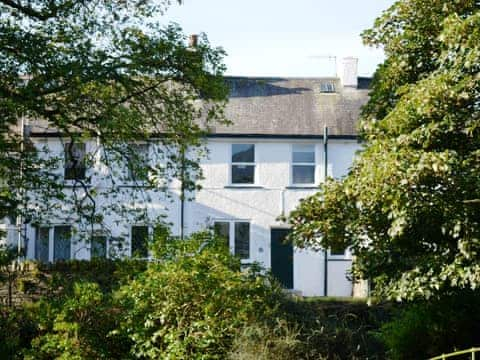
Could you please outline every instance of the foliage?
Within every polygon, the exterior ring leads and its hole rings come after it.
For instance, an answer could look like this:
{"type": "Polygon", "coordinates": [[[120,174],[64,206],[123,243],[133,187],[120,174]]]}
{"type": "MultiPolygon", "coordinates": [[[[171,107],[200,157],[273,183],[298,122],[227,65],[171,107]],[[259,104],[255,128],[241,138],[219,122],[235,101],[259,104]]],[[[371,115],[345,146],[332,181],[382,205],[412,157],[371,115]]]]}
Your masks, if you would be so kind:
{"type": "Polygon", "coordinates": [[[465,291],[450,297],[445,297],[440,300],[416,303],[399,309],[393,320],[383,325],[379,332],[379,336],[389,350],[387,355],[392,359],[426,359],[444,353],[448,353],[456,349],[469,348],[480,344],[480,321],[479,317],[480,305],[478,292],[465,291]]]}
{"type": "Polygon", "coordinates": [[[180,178],[184,190],[194,189],[197,180],[201,175],[198,160],[205,152],[200,138],[212,123],[224,121],[223,108],[226,92],[222,76],[224,70],[222,49],[211,47],[205,35],[201,35],[197,47],[189,46],[178,24],[162,25],[159,19],[170,4],[169,0],[125,1],[47,1],[1,0],[0,8],[0,217],[22,215],[26,222],[43,224],[53,216],[59,223],[76,221],[86,229],[105,226],[103,218],[113,213],[119,216],[146,216],[144,188],[161,192],[164,179],[180,178]],[[64,188],[60,169],[66,160],[48,145],[35,147],[29,137],[29,126],[22,129],[21,122],[28,124],[38,131],[52,133],[61,141],[72,164],[87,167],[85,178],[73,179],[69,188],[64,188]],[[146,141],[159,145],[149,164],[145,164],[133,142],[146,141]],[[75,158],[75,145],[89,142],[84,159],[75,158]],[[134,174],[129,187],[118,187],[118,182],[127,180],[126,167],[134,174]],[[132,200],[128,205],[119,200],[123,195],[132,200]]]}
{"type": "Polygon", "coordinates": [[[480,8],[477,1],[402,0],[397,2],[376,21],[374,28],[364,33],[366,43],[385,47],[387,58],[375,74],[370,100],[363,112],[361,128],[366,141],[348,176],[340,181],[329,180],[319,193],[305,200],[288,218],[293,228],[292,237],[299,246],[322,246],[349,245],[355,253],[354,276],[373,280],[377,294],[399,300],[425,299],[463,289],[475,289],[480,285],[479,248],[480,163],[479,102],[480,80],[479,74],[480,54],[480,8]]]}
{"type": "MultiPolygon", "coordinates": [[[[299,330],[290,325],[285,321],[278,321],[275,325],[269,326],[265,324],[255,323],[242,329],[238,335],[234,339],[232,349],[229,354],[228,358],[232,360],[268,360],[272,359],[281,360],[300,359],[301,349],[304,345],[299,339],[299,330]]],[[[319,357],[316,359],[323,359],[319,357]]]]}
{"type": "Polygon", "coordinates": [[[281,310],[283,314],[276,322],[271,320],[262,324],[253,324],[245,328],[235,339],[230,358],[235,359],[342,359],[385,359],[385,350],[381,342],[376,335],[381,325],[390,318],[391,309],[384,305],[369,307],[365,304],[348,302],[336,302],[331,300],[315,299],[314,300],[286,298],[282,305],[281,310]]]}
{"type": "Polygon", "coordinates": [[[81,282],[96,283],[104,294],[111,293],[116,290],[121,286],[129,282],[145,270],[147,266],[146,262],[132,259],[108,259],[96,258],[89,261],[81,260],[71,260],[63,262],[50,263],[46,264],[42,263],[37,263],[37,278],[45,284],[41,285],[47,290],[41,294],[45,297],[56,298],[62,294],[72,294],[76,283],[81,282]]]}
{"type": "MultiPolygon", "coordinates": [[[[166,256],[163,262],[150,264],[148,269],[141,276],[122,288],[117,296],[122,305],[124,316],[120,332],[124,332],[134,344],[130,353],[140,358],[187,359],[224,359],[231,346],[234,337],[241,328],[271,316],[275,313],[276,303],[281,294],[279,287],[270,284],[267,277],[254,270],[242,270],[240,261],[229,254],[226,247],[219,245],[220,241],[210,235],[209,243],[200,248],[198,245],[205,241],[205,234],[200,234],[190,241],[197,244],[196,252],[173,250],[174,257],[166,256]]],[[[179,246],[183,246],[183,241],[173,239],[179,246]]]]}
{"type": "Polygon", "coordinates": [[[109,335],[119,324],[119,309],[112,305],[108,294],[103,294],[97,283],[75,282],[73,293],[63,299],[58,303],[51,301],[40,301],[36,313],[40,334],[32,342],[32,348],[26,352],[26,359],[79,359],[122,358],[129,348],[128,339],[109,335]]]}
{"type": "Polygon", "coordinates": [[[0,337],[0,353],[4,359],[20,359],[22,358],[21,354],[22,350],[30,347],[30,343],[37,333],[37,329],[35,320],[26,308],[21,307],[14,310],[13,309],[0,306],[0,333],[2,334],[0,337]]]}
{"type": "Polygon", "coordinates": [[[291,327],[299,329],[298,341],[299,339],[298,358],[311,359],[325,358],[330,359],[384,359],[384,348],[381,342],[375,337],[375,333],[383,323],[390,319],[391,306],[381,304],[371,307],[364,303],[353,301],[349,302],[319,299],[303,299],[295,301],[288,301],[284,303],[283,310],[291,327]]]}

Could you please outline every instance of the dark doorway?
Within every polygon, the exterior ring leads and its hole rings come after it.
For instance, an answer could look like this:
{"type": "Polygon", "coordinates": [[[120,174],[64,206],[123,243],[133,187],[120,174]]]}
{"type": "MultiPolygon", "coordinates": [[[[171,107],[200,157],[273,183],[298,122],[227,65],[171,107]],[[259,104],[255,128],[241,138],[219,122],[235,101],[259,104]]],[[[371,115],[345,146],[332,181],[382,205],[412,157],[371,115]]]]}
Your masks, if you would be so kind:
{"type": "Polygon", "coordinates": [[[289,229],[271,229],[271,269],[272,273],[286,289],[293,289],[293,246],[289,243],[284,243],[286,237],[289,232],[289,229]]]}

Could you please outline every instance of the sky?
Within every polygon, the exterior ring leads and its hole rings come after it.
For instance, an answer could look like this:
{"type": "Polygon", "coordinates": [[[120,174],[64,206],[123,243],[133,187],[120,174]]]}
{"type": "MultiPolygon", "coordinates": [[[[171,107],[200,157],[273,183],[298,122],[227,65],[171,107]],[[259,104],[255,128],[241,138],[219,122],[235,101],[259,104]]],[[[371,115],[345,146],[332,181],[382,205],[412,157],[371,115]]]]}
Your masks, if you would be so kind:
{"type": "Polygon", "coordinates": [[[359,59],[359,75],[369,76],[373,74],[377,65],[383,61],[383,50],[365,47],[360,37],[362,31],[372,26],[375,19],[395,1],[393,0],[243,0],[184,0],[182,5],[172,4],[162,20],[179,23],[186,34],[206,33],[212,46],[222,46],[228,54],[224,61],[227,66],[227,75],[254,76],[286,76],[293,77],[312,76],[335,76],[335,62],[346,56],[353,56],[359,59]]]}

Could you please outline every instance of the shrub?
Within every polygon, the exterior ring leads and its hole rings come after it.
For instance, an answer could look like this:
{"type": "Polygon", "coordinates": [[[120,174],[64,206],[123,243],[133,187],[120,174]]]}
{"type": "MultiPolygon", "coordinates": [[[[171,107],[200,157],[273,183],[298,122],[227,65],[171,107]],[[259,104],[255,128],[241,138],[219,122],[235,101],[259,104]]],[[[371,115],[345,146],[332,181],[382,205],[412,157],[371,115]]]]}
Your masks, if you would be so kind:
{"type": "Polygon", "coordinates": [[[443,297],[442,299],[410,304],[399,310],[394,319],[382,326],[379,336],[385,343],[388,349],[389,358],[396,359],[422,359],[432,357],[444,353],[448,353],[458,349],[463,349],[480,345],[480,293],[470,291],[463,291],[452,295],[443,297]]]}
{"type": "Polygon", "coordinates": [[[145,273],[121,289],[118,295],[125,316],[120,331],[125,333],[133,342],[132,353],[138,358],[163,359],[224,359],[229,351],[236,334],[246,326],[275,316],[277,301],[282,295],[280,288],[270,285],[269,279],[256,269],[242,270],[238,259],[230,255],[223,242],[209,233],[198,233],[187,241],[173,240],[168,246],[170,250],[160,247],[165,262],[151,264],[145,273]]]}
{"type": "Polygon", "coordinates": [[[35,317],[38,322],[38,336],[31,342],[31,349],[25,351],[25,359],[98,359],[125,358],[124,354],[128,353],[129,342],[117,336],[111,336],[111,332],[118,326],[120,313],[112,304],[109,296],[102,293],[98,284],[89,282],[76,282],[73,287],[73,293],[58,302],[47,301],[43,300],[39,302],[35,312],[35,317]]]}
{"type": "MultiPolygon", "coordinates": [[[[232,348],[228,356],[229,360],[281,360],[300,359],[303,349],[303,343],[299,340],[300,330],[289,324],[284,320],[279,320],[274,324],[262,324],[256,323],[246,327],[240,331],[233,341],[232,348]]],[[[321,360],[321,358],[316,359],[321,360]]]]}
{"type": "Polygon", "coordinates": [[[30,347],[30,342],[36,335],[37,328],[35,323],[35,319],[31,317],[29,312],[23,308],[12,308],[0,307],[0,353],[2,358],[7,359],[22,359],[22,349],[30,347]]]}

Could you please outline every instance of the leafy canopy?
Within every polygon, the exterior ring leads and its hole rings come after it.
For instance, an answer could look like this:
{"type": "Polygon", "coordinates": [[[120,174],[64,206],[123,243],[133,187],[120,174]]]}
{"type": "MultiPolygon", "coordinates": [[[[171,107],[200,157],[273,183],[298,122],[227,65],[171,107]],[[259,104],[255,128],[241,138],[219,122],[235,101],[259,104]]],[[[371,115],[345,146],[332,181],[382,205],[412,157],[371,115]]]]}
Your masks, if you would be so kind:
{"type": "MultiPolygon", "coordinates": [[[[0,0],[0,217],[26,212],[30,220],[56,209],[59,217],[67,208],[91,222],[100,222],[107,212],[133,208],[132,204],[122,209],[101,208],[100,203],[118,190],[116,184],[126,163],[135,177],[134,182],[157,189],[159,179],[180,177],[187,190],[195,187],[195,180],[201,175],[197,160],[204,154],[199,138],[212,122],[223,121],[222,105],[227,95],[222,76],[224,70],[222,49],[211,47],[203,34],[196,47],[189,46],[178,24],[162,25],[159,20],[171,1],[166,0],[128,1],[80,1],[0,0]],[[84,162],[87,167],[100,161],[108,171],[101,167],[97,174],[88,170],[85,179],[76,179],[68,192],[58,184],[61,177],[57,169],[62,167],[63,155],[55,161],[44,153],[50,149],[38,149],[21,133],[20,120],[37,130],[57,134],[73,157],[74,145],[89,140],[100,145],[88,150],[84,162]],[[133,141],[153,139],[162,149],[147,171],[140,169],[138,151],[130,146],[133,141]],[[89,188],[94,176],[104,177],[109,186],[104,190],[89,188]],[[66,203],[61,209],[52,205],[52,199],[66,203]]],[[[130,189],[126,196],[144,203],[146,198],[130,189]]]]}
{"type": "Polygon", "coordinates": [[[480,118],[480,6],[477,1],[403,0],[397,2],[377,19],[373,28],[363,33],[365,43],[384,47],[387,58],[375,73],[370,99],[363,111],[360,128],[366,141],[348,176],[339,181],[329,180],[318,194],[306,199],[290,214],[289,221],[293,228],[292,238],[301,246],[350,245],[356,257],[353,271],[355,276],[374,280],[378,294],[397,299],[427,298],[464,288],[477,288],[480,284],[479,252],[480,248],[480,118]]]}

